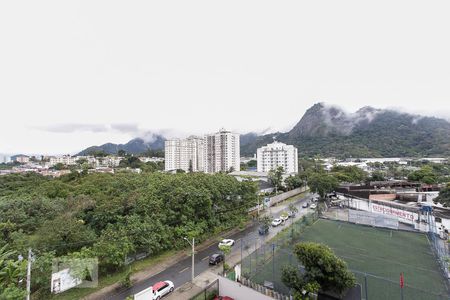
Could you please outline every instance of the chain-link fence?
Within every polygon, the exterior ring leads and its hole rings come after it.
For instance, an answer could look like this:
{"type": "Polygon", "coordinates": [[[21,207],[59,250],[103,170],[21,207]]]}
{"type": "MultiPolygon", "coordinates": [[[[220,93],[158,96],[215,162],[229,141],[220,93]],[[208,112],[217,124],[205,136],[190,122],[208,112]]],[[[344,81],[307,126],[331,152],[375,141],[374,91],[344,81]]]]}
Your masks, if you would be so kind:
{"type": "Polygon", "coordinates": [[[293,223],[274,238],[271,243],[261,243],[258,245],[259,240],[251,240],[243,241],[242,244],[244,255],[248,255],[241,261],[242,276],[260,285],[271,284],[274,290],[283,294],[289,294],[289,288],[284,285],[281,280],[282,266],[297,264],[295,256],[293,255],[292,248],[295,243],[294,241],[299,241],[301,235],[304,230],[318,219],[318,213],[311,213],[302,217],[300,220],[293,223]]]}
{"type": "Polygon", "coordinates": [[[202,291],[198,294],[190,299],[191,300],[212,300],[217,296],[219,296],[219,282],[220,281],[216,280],[209,285],[202,291]]]}
{"type": "MultiPolygon", "coordinates": [[[[352,263],[354,267],[363,267],[359,270],[350,270],[354,273],[357,283],[361,286],[363,299],[401,299],[403,292],[403,299],[450,299],[447,288],[441,274],[430,265],[428,269],[424,269],[419,266],[408,267],[406,264],[399,269],[408,270],[408,276],[403,288],[400,287],[400,272],[384,273],[383,264],[395,263],[396,256],[402,254],[402,248],[395,252],[395,257],[388,257],[383,261],[362,249],[350,248],[350,245],[342,245],[340,249],[333,248],[337,255],[352,263]],[[417,286],[410,285],[418,282],[411,280],[413,276],[419,278],[423,278],[432,284],[425,283],[417,286]],[[373,260],[368,270],[363,266],[358,264],[357,260],[373,260]],[[379,270],[378,274],[370,274],[370,270],[379,270]],[[436,276],[437,280],[431,279],[430,275],[436,276]],[[380,276],[380,274],[389,275],[389,277],[380,276]]],[[[301,241],[309,240],[311,233],[309,229],[319,218],[316,213],[310,213],[288,227],[267,243],[255,241],[243,241],[243,255],[247,256],[241,261],[242,276],[254,283],[263,286],[268,286],[275,291],[288,296],[291,290],[281,282],[283,266],[297,266],[300,272],[301,266],[293,252],[294,245],[301,241]]],[[[348,236],[353,233],[346,226],[358,229],[361,236],[352,236],[348,239],[356,239],[363,238],[371,230],[376,230],[379,239],[385,238],[387,244],[391,241],[396,245],[403,242],[403,235],[414,235],[413,238],[420,238],[415,233],[376,229],[371,227],[333,221],[320,220],[318,224],[312,227],[321,226],[321,222],[329,222],[330,228],[335,228],[348,236]],[[381,237],[382,232],[385,236],[381,237]]],[[[331,239],[333,233],[325,234],[315,240],[327,244],[331,239]]],[[[373,251],[383,252],[381,256],[390,255],[387,249],[385,254],[381,248],[373,251]]],[[[415,251],[429,251],[429,245],[424,248],[419,248],[415,251]]],[[[321,227],[321,235],[328,227],[321,227]]]]}
{"type": "Polygon", "coordinates": [[[350,209],[348,211],[348,221],[352,223],[359,224],[367,225],[376,227],[380,227],[394,229],[398,229],[399,225],[398,218],[388,216],[365,211],[361,211],[350,209]]]}

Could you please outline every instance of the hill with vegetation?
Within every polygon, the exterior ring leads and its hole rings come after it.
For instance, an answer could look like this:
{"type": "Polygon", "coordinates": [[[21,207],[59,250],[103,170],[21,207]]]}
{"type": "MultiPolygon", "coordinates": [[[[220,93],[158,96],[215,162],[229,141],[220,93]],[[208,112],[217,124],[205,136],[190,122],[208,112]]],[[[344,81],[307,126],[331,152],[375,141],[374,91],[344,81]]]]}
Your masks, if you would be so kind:
{"type": "Polygon", "coordinates": [[[365,107],[354,113],[347,113],[336,107],[329,106],[319,102],[309,109],[293,129],[285,133],[275,133],[247,139],[241,146],[241,154],[248,155],[255,153],[257,148],[270,142],[274,139],[294,145],[298,147],[300,155],[312,157],[316,155],[324,156],[345,157],[428,157],[450,156],[450,123],[443,119],[413,115],[392,110],[382,110],[369,107],[365,107]]]}
{"type": "Polygon", "coordinates": [[[166,139],[161,135],[152,135],[152,138],[148,140],[144,140],[143,138],[135,138],[124,144],[120,144],[108,143],[98,146],[92,146],[81,151],[77,154],[82,156],[87,155],[92,155],[98,153],[114,154],[118,154],[121,150],[127,153],[132,154],[141,154],[150,151],[164,150],[164,143],[166,139]]]}
{"type": "MultiPolygon", "coordinates": [[[[450,123],[443,119],[409,114],[392,110],[383,110],[366,106],[353,113],[348,113],[337,107],[322,103],[318,103],[307,110],[299,122],[289,132],[279,132],[261,135],[254,133],[242,134],[240,138],[241,156],[251,156],[256,153],[256,149],[275,140],[295,145],[299,150],[301,156],[312,157],[318,155],[328,157],[332,156],[340,158],[355,157],[445,157],[450,156],[450,123]]],[[[150,151],[163,150],[166,138],[161,135],[153,135],[149,142],[141,138],[136,138],[125,144],[117,144],[109,143],[99,146],[89,147],[78,154],[83,155],[99,153],[116,154],[121,150],[131,154],[140,154],[150,151]]]]}

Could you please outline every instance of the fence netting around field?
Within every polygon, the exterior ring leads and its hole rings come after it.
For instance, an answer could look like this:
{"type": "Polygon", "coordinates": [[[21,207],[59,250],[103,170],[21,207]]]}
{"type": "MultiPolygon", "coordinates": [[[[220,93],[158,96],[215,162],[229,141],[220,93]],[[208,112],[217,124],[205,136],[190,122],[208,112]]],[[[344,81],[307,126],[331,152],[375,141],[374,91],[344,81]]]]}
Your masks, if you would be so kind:
{"type": "Polygon", "coordinates": [[[210,284],[198,294],[190,299],[191,300],[212,300],[219,296],[219,282],[220,281],[216,280],[210,284]]]}
{"type": "MultiPolygon", "coordinates": [[[[310,226],[319,220],[317,213],[311,213],[306,215],[279,234],[275,239],[268,243],[258,243],[258,241],[243,241],[243,257],[246,257],[241,261],[242,277],[255,283],[263,286],[267,286],[279,293],[286,295],[290,295],[290,289],[284,285],[281,279],[283,267],[287,265],[298,267],[299,271],[303,268],[302,267],[293,253],[293,246],[302,240],[302,233],[310,226]]],[[[351,270],[354,274],[357,282],[361,287],[361,291],[362,299],[401,299],[401,294],[403,291],[403,299],[410,299],[414,300],[425,299],[450,299],[448,293],[436,292],[431,286],[429,290],[411,286],[405,283],[403,290],[400,287],[399,281],[367,273],[360,270],[351,270]]],[[[385,222],[390,226],[395,225],[389,220],[385,222]]]]}
{"type": "Polygon", "coordinates": [[[348,221],[352,223],[358,224],[362,224],[376,227],[380,227],[394,229],[398,229],[399,225],[398,218],[394,217],[391,217],[379,214],[363,211],[348,209],[348,221]]]}

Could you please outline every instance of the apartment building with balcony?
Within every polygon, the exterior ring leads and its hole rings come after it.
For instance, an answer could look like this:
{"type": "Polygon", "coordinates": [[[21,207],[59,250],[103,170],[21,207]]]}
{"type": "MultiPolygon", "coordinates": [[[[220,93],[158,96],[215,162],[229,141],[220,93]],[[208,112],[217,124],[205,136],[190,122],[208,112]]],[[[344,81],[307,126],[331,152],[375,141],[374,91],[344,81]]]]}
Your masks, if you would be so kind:
{"type": "Polygon", "coordinates": [[[285,144],[280,142],[275,141],[272,143],[257,149],[257,172],[269,172],[270,170],[274,170],[279,167],[283,167],[285,173],[289,174],[294,173],[298,173],[298,150],[294,146],[285,144]]]}
{"type": "Polygon", "coordinates": [[[195,136],[191,136],[185,139],[171,139],[165,141],[165,170],[168,171],[180,169],[186,171],[198,172],[205,171],[204,163],[205,161],[204,157],[205,153],[204,148],[205,143],[203,138],[195,136]]]}
{"type": "Polygon", "coordinates": [[[222,129],[218,132],[213,134],[209,134],[205,136],[205,148],[206,152],[205,159],[205,172],[209,173],[224,172],[236,171],[240,170],[240,138],[239,134],[222,129]]]}

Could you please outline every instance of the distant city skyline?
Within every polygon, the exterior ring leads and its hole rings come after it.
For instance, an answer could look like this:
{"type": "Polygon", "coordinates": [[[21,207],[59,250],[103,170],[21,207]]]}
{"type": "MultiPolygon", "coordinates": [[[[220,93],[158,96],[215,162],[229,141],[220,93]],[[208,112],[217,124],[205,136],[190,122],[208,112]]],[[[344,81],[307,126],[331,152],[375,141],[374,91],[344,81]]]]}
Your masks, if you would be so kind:
{"type": "Polygon", "coordinates": [[[0,121],[0,153],[17,154],[73,154],[89,146],[107,143],[125,143],[148,132],[159,133],[169,137],[181,137],[191,134],[212,133],[223,127],[238,133],[290,130],[313,103],[324,102],[352,111],[367,105],[379,108],[393,108],[406,112],[450,119],[450,43],[447,38],[450,19],[447,15],[450,5],[447,1],[425,2],[400,0],[395,2],[384,0],[373,3],[362,3],[356,0],[312,2],[289,1],[276,4],[270,1],[192,2],[159,2],[137,1],[132,6],[114,1],[76,2],[46,1],[5,1],[0,4],[0,98],[2,110],[0,121]]]}

